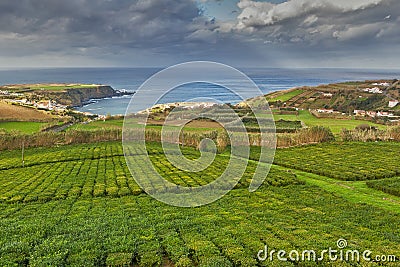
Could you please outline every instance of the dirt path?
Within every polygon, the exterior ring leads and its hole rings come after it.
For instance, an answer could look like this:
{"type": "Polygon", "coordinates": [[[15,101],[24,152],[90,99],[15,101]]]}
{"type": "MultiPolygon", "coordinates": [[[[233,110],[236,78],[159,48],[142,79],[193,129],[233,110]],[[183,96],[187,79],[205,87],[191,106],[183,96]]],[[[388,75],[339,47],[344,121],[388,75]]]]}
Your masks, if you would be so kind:
{"type": "Polygon", "coordinates": [[[73,125],[75,124],[71,122],[69,123],[67,123],[62,125],[58,125],[51,127],[48,128],[43,131],[47,132],[59,132],[63,131],[73,125]]]}

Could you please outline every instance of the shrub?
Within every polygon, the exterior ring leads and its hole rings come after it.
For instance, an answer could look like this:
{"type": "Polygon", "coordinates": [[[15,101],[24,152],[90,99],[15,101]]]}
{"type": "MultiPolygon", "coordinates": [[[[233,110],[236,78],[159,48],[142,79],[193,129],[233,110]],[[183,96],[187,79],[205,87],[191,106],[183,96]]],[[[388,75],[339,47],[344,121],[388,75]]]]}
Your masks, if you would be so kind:
{"type": "Polygon", "coordinates": [[[199,265],[199,267],[231,267],[233,266],[231,262],[227,259],[225,257],[219,256],[212,256],[214,257],[209,257],[204,259],[199,265]]]}
{"type": "Polygon", "coordinates": [[[190,267],[194,265],[190,258],[187,257],[187,256],[183,256],[177,261],[175,266],[178,267],[190,267]]]}

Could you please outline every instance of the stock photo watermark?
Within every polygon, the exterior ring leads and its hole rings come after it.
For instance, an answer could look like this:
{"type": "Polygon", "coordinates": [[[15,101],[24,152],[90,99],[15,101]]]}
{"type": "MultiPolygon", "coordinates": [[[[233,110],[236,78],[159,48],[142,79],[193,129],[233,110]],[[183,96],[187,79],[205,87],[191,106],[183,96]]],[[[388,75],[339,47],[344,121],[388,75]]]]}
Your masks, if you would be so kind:
{"type": "Polygon", "coordinates": [[[395,255],[375,255],[373,251],[367,250],[347,249],[349,243],[344,239],[339,239],[336,243],[336,247],[332,247],[322,250],[290,250],[292,251],[270,249],[266,244],[263,249],[259,250],[257,254],[257,259],[262,262],[269,261],[271,262],[276,261],[284,262],[288,261],[295,262],[320,262],[325,261],[336,262],[340,261],[349,262],[376,262],[387,263],[400,262],[400,259],[395,255]]]}
{"type": "MultiPolygon", "coordinates": [[[[248,188],[250,192],[256,191],[264,181],[269,172],[274,158],[276,145],[276,132],[274,119],[267,101],[259,87],[247,76],[238,70],[226,65],[218,63],[201,61],[184,63],[167,68],[157,73],[141,85],[136,93],[132,98],[125,115],[123,130],[123,145],[125,158],[130,172],[138,184],[147,194],[160,201],[170,205],[182,207],[193,207],[205,205],[214,202],[222,197],[235,187],[245,172],[250,158],[250,146],[257,142],[261,149],[259,158],[263,160],[258,164],[248,188]],[[194,173],[207,169],[213,162],[218,152],[226,148],[230,149],[230,156],[228,164],[222,174],[216,179],[205,185],[190,187],[178,185],[167,180],[155,169],[147,153],[137,153],[137,151],[146,151],[146,143],[149,139],[161,141],[164,154],[170,163],[175,167],[186,172],[194,173]],[[199,97],[195,98],[190,96],[179,104],[159,103],[162,98],[176,89],[186,85],[204,83],[227,90],[243,102],[247,111],[258,123],[260,130],[259,136],[251,139],[242,120],[234,107],[208,95],[206,91],[199,97]],[[197,119],[211,121],[219,124],[225,132],[217,132],[202,136],[200,141],[182,133],[184,126],[197,119]],[[152,107],[168,109],[168,114],[164,120],[160,136],[159,133],[149,133],[146,128],[150,114],[148,107],[152,107]],[[181,151],[182,146],[189,141],[196,145],[202,155],[196,160],[186,158],[181,151]],[[246,102],[251,98],[256,98],[257,101],[246,102]],[[138,128],[137,120],[141,121],[138,128]],[[186,105],[181,103],[191,103],[186,105]]],[[[202,87],[198,85],[197,90],[201,94],[202,87]]]]}

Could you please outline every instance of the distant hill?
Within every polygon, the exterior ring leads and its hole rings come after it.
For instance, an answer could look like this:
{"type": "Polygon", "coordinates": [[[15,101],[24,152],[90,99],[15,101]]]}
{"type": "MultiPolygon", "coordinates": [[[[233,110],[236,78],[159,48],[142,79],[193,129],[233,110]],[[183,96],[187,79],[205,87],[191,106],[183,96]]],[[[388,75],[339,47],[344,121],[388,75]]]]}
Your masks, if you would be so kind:
{"type": "Polygon", "coordinates": [[[119,93],[109,86],[92,84],[68,84],[53,83],[49,84],[21,84],[0,86],[0,91],[7,92],[14,94],[22,94],[24,98],[29,98],[35,100],[41,100],[43,99],[55,101],[60,104],[70,106],[80,106],[91,99],[96,99],[110,97],[118,95],[119,93]]]}
{"type": "MultiPolygon", "coordinates": [[[[340,113],[353,114],[355,110],[376,111],[385,110],[400,111],[400,103],[394,107],[389,107],[389,101],[400,101],[400,85],[398,80],[377,80],[373,81],[351,82],[340,83],[310,87],[306,86],[283,91],[274,92],[265,96],[272,108],[292,108],[309,110],[326,109],[332,109],[340,113]]],[[[257,101],[257,98],[246,101],[257,101]]]]}

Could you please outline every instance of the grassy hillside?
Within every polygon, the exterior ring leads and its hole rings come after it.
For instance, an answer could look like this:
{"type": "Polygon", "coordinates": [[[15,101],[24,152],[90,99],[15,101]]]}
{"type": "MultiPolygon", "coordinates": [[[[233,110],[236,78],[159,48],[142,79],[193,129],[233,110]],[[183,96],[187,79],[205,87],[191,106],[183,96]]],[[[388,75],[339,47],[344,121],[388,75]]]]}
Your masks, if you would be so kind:
{"type": "MultiPolygon", "coordinates": [[[[0,90],[20,94],[19,98],[22,97],[32,100],[50,100],[55,101],[59,104],[70,106],[79,106],[91,99],[95,99],[115,96],[117,93],[112,87],[104,85],[88,84],[66,84],[58,83],[50,84],[44,83],[46,84],[26,84],[6,85],[0,86],[0,90]]],[[[8,98],[14,98],[9,93],[8,98]]]]}
{"type": "Polygon", "coordinates": [[[383,180],[373,181],[368,181],[367,184],[370,187],[379,190],[383,191],[383,192],[391,194],[400,197],[400,177],[393,177],[395,178],[381,179],[383,180]]]}
{"type": "Polygon", "coordinates": [[[296,90],[283,91],[280,93],[276,93],[275,96],[267,97],[267,100],[271,102],[275,102],[279,101],[281,102],[285,102],[305,92],[301,89],[294,89],[296,90]]]}
{"type": "Polygon", "coordinates": [[[85,88],[92,88],[100,85],[90,84],[77,84],[55,83],[39,83],[37,84],[22,84],[8,85],[0,86],[0,90],[6,90],[16,92],[32,90],[33,91],[63,91],[74,88],[84,89],[85,88]]]}
{"type": "MultiPolygon", "coordinates": [[[[396,80],[381,80],[377,81],[349,82],[316,86],[314,87],[304,87],[296,88],[284,91],[274,92],[265,96],[272,108],[289,107],[307,110],[310,109],[333,109],[340,113],[353,114],[353,110],[364,110],[373,111],[393,109],[398,111],[399,107],[393,108],[388,107],[389,101],[395,99],[400,100],[400,83],[396,80]],[[372,89],[376,91],[367,91],[372,89]]],[[[251,99],[250,102],[257,103],[257,99],[251,99]]]]}
{"type": "Polygon", "coordinates": [[[55,117],[45,112],[36,110],[36,109],[24,107],[16,105],[13,105],[0,101],[0,121],[19,121],[30,122],[34,121],[39,122],[48,122],[53,120],[55,117]]]}
{"type": "Polygon", "coordinates": [[[0,120],[0,131],[3,130],[7,132],[16,131],[18,131],[22,133],[30,134],[38,132],[42,129],[42,127],[46,125],[46,123],[34,122],[1,122],[0,120]]]}
{"type": "Polygon", "coordinates": [[[370,122],[360,120],[356,120],[351,117],[347,119],[323,118],[317,118],[311,114],[308,110],[300,110],[298,115],[286,115],[274,114],[275,120],[298,121],[302,121],[305,125],[310,127],[315,126],[323,126],[331,129],[334,134],[338,134],[344,129],[353,129],[358,126],[362,124],[367,124],[376,127],[380,129],[386,129],[386,126],[370,122]]]}
{"type": "MultiPolygon", "coordinates": [[[[374,255],[397,255],[400,250],[400,231],[395,222],[400,220],[400,198],[367,188],[364,181],[349,186],[327,177],[274,166],[264,185],[255,193],[251,193],[246,189],[254,169],[250,163],[247,174],[236,189],[215,203],[194,209],[172,207],[156,201],[142,192],[128,172],[122,153],[122,146],[116,142],[99,144],[67,146],[47,149],[30,149],[26,151],[26,168],[21,167],[20,151],[1,152],[0,157],[0,265],[61,266],[269,266],[283,266],[279,260],[262,262],[257,260],[257,253],[267,244],[270,249],[281,250],[322,250],[336,247],[336,241],[341,237],[348,241],[348,249],[371,250],[374,255]]],[[[162,154],[160,145],[153,143],[149,145],[150,156],[159,171],[172,181],[189,186],[196,186],[208,182],[219,174],[229,154],[218,155],[208,172],[189,176],[169,166],[162,154]]],[[[356,163],[361,157],[365,163],[374,158],[374,151],[386,151],[387,144],[368,144],[368,154],[364,144],[353,143],[343,147],[348,153],[347,164],[356,163]]],[[[277,150],[277,158],[284,158],[291,162],[306,162],[310,157],[299,148],[298,154],[286,149],[277,150]]],[[[315,162],[314,168],[329,166],[329,170],[340,170],[338,165],[331,165],[329,160],[342,160],[332,156],[315,162]]],[[[324,145],[307,147],[308,152],[317,158],[333,145],[324,145]]],[[[341,266],[364,266],[365,262],[340,262],[341,266]]],[[[184,154],[190,157],[198,157],[198,152],[185,147],[184,154]]],[[[364,168],[373,174],[378,170],[373,165],[365,164],[364,168]]],[[[302,263],[288,261],[284,266],[297,266],[302,263]]],[[[326,259],[318,264],[325,267],[330,264],[326,259]]],[[[398,155],[390,158],[394,162],[398,162],[398,155]]],[[[342,145],[335,144],[336,149],[342,145]]]]}

